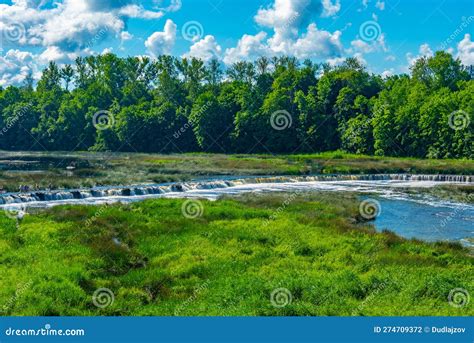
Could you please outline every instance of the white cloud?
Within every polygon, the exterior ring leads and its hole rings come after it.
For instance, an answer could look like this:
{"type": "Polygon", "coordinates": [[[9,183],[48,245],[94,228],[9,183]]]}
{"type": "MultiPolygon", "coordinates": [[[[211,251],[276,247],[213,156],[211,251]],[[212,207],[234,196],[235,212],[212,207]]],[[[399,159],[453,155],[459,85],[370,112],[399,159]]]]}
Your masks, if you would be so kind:
{"type": "Polygon", "coordinates": [[[80,1],[74,0],[64,0],[64,3],[74,3],[77,5],[83,2],[88,11],[97,13],[104,12],[108,12],[118,16],[123,16],[131,18],[152,19],[156,19],[160,18],[165,14],[160,10],[156,11],[152,9],[150,10],[145,8],[143,4],[147,2],[144,1],[140,2],[133,0],[84,0],[80,1]]]}
{"type": "Polygon", "coordinates": [[[367,66],[367,62],[364,58],[363,54],[361,53],[355,53],[353,57],[357,59],[362,65],[367,66]]]}
{"type": "Polygon", "coordinates": [[[124,41],[131,40],[133,37],[133,35],[127,31],[123,31],[120,33],[120,37],[122,42],[124,41]]]}
{"type": "Polygon", "coordinates": [[[275,0],[271,7],[260,9],[254,19],[257,24],[273,29],[274,35],[268,40],[268,44],[274,52],[281,53],[286,53],[291,48],[291,40],[295,40],[298,36],[298,31],[310,23],[311,18],[316,14],[320,13],[322,9],[322,3],[318,0],[275,0]]]}
{"type": "Polygon", "coordinates": [[[340,65],[347,59],[344,57],[336,57],[334,58],[330,58],[325,61],[327,63],[332,67],[339,65],[340,65]]]}
{"type": "Polygon", "coordinates": [[[285,0],[275,0],[271,7],[259,9],[257,14],[254,18],[256,22],[260,25],[271,28],[279,28],[291,30],[305,24],[305,22],[309,21],[313,13],[310,11],[315,9],[319,13],[321,9],[321,5],[319,1],[303,0],[295,0],[291,1],[285,0]]]}
{"type": "Polygon", "coordinates": [[[385,52],[388,52],[389,50],[389,49],[386,44],[385,39],[385,34],[383,33],[381,33],[375,42],[375,43],[378,47],[380,49],[385,52]]]}
{"type": "Polygon", "coordinates": [[[464,38],[458,43],[457,48],[458,52],[457,56],[461,61],[463,64],[468,66],[470,65],[474,65],[474,43],[471,39],[471,35],[469,34],[465,34],[464,38]]]}
{"type": "Polygon", "coordinates": [[[148,9],[134,0],[103,0],[99,1],[93,0],[14,0],[11,5],[0,4],[0,12],[2,16],[0,23],[0,29],[16,27],[22,31],[19,39],[15,40],[12,45],[27,45],[58,46],[63,50],[74,51],[87,48],[112,36],[119,38],[126,25],[127,18],[156,19],[162,17],[164,12],[155,8],[148,9]]]}
{"type": "Polygon", "coordinates": [[[122,31],[120,34],[120,42],[119,49],[123,51],[125,50],[124,43],[129,40],[130,40],[135,36],[133,35],[127,31],[122,31]]]}
{"type": "Polygon", "coordinates": [[[103,12],[92,12],[82,5],[67,6],[61,13],[50,20],[48,20],[42,25],[32,27],[28,32],[41,39],[43,46],[57,45],[63,49],[72,51],[86,47],[90,47],[98,43],[103,40],[112,33],[119,33],[124,29],[125,25],[123,21],[111,13],[103,12]]]}
{"type": "Polygon", "coordinates": [[[182,1],[180,0],[154,0],[152,1],[156,4],[156,8],[164,12],[175,12],[182,8],[182,1]]]}
{"type": "Polygon", "coordinates": [[[38,56],[37,60],[42,64],[47,64],[51,61],[53,61],[60,64],[63,63],[70,63],[75,60],[75,59],[78,55],[75,53],[69,53],[62,51],[59,47],[55,46],[50,46],[38,56]]]}
{"type": "Polygon", "coordinates": [[[273,29],[273,35],[267,38],[267,34],[263,31],[255,35],[244,35],[238,42],[237,46],[226,50],[224,62],[229,64],[241,59],[253,60],[260,56],[293,55],[300,59],[311,58],[330,58],[337,57],[344,51],[340,41],[341,31],[330,32],[318,29],[315,23],[310,22],[315,13],[327,16],[335,15],[340,9],[340,1],[322,0],[274,0],[273,4],[266,8],[260,8],[254,18],[255,22],[261,26],[273,29]],[[307,29],[301,36],[299,32],[307,29]]]}
{"type": "Polygon", "coordinates": [[[0,86],[15,85],[19,85],[23,82],[27,75],[31,73],[38,80],[41,74],[38,69],[35,63],[35,57],[32,53],[15,49],[10,49],[4,56],[0,56],[0,86]]]}
{"type": "Polygon", "coordinates": [[[385,2],[383,1],[377,0],[376,5],[375,3],[375,7],[382,11],[385,9],[385,2]]]}
{"type": "Polygon", "coordinates": [[[101,55],[110,54],[108,53],[113,53],[113,47],[107,47],[109,48],[104,48],[101,53],[101,55]]]}
{"type": "Polygon", "coordinates": [[[341,9],[340,0],[336,0],[334,4],[333,4],[331,0],[322,0],[323,11],[322,16],[325,17],[330,17],[336,15],[340,10],[341,9]]]}
{"type": "Polygon", "coordinates": [[[394,75],[395,73],[395,72],[394,68],[389,68],[391,69],[385,70],[381,73],[382,78],[386,78],[394,75]]]}
{"type": "Polygon", "coordinates": [[[226,50],[224,60],[225,64],[231,64],[239,60],[254,60],[261,56],[265,56],[292,55],[300,59],[311,59],[318,58],[322,59],[336,57],[343,53],[343,47],[340,38],[342,33],[339,30],[332,33],[328,31],[318,29],[316,24],[312,23],[308,27],[306,32],[300,38],[292,39],[291,38],[282,40],[277,45],[275,36],[268,38],[266,32],[261,32],[256,35],[244,35],[238,42],[237,47],[226,50]]]}
{"type": "Polygon", "coordinates": [[[270,51],[268,47],[264,41],[268,35],[263,31],[255,35],[249,35],[245,34],[238,42],[237,46],[234,48],[230,48],[226,50],[224,59],[224,63],[228,64],[228,65],[238,61],[244,59],[254,60],[261,56],[269,55],[270,51]]]}
{"type": "Polygon", "coordinates": [[[429,44],[422,44],[419,49],[419,52],[421,56],[425,56],[429,57],[433,56],[433,52],[430,47],[429,44]]]}
{"type": "Polygon", "coordinates": [[[49,2],[53,2],[52,1],[42,0],[12,0],[11,2],[19,6],[24,7],[38,8],[43,6],[49,2]]]}
{"type": "Polygon", "coordinates": [[[118,12],[119,15],[123,15],[132,18],[153,19],[157,19],[161,18],[164,14],[162,11],[158,12],[147,10],[145,10],[142,6],[136,5],[132,4],[134,5],[128,5],[120,9],[118,12]]]}
{"type": "Polygon", "coordinates": [[[316,24],[313,23],[308,26],[307,33],[300,38],[295,42],[287,53],[293,52],[295,56],[301,59],[310,58],[328,58],[340,55],[343,50],[342,44],[340,41],[341,32],[336,30],[333,34],[327,31],[317,29],[316,24]]]}
{"type": "MultiPolygon", "coordinates": [[[[407,53],[406,56],[408,63],[408,67],[412,66],[416,61],[418,59],[422,57],[431,57],[433,56],[433,52],[430,47],[429,44],[425,43],[426,44],[422,44],[419,48],[419,54],[415,56],[411,53],[407,53]]],[[[404,70],[406,71],[409,69],[407,68],[404,70]]]]}
{"type": "Polygon", "coordinates": [[[356,39],[351,42],[351,46],[357,51],[365,53],[369,53],[374,51],[374,45],[372,44],[370,44],[360,39],[356,39]]]}
{"type": "Polygon", "coordinates": [[[220,46],[217,43],[213,35],[207,35],[206,37],[198,41],[191,46],[189,51],[181,57],[194,57],[200,59],[204,61],[208,61],[214,58],[220,59],[222,50],[220,46]]]}
{"type": "Polygon", "coordinates": [[[165,24],[164,31],[155,32],[150,36],[149,36],[145,42],[145,46],[152,55],[156,56],[164,54],[171,54],[172,49],[174,45],[176,38],[176,32],[177,26],[172,20],[168,19],[165,24]]]}
{"type": "Polygon", "coordinates": [[[347,53],[352,53],[357,52],[365,54],[380,51],[386,52],[389,51],[388,47],[386,46],[384,33],[381,33],[376,40],[368,42],[360,39],[359,38],[355,40],[351,41],[351,49],[348,49],[347,53]]]}

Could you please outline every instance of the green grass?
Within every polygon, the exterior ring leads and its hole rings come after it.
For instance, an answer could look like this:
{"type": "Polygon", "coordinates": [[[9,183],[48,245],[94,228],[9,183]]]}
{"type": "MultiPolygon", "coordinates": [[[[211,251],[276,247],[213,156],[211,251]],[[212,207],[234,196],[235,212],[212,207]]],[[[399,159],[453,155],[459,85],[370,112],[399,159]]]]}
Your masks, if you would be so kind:
{"type": "Polygon", "coordinates": [[[425,174],[459,174],[470,175],[474,174],[474,161],[470,160],[440,159],[429,159],[407,158],[389,157],[362,155],[350,154],[338,151],[315,154],[294,155],[288,157],[297,161],[305,161],[308,163],[315,163],[321,173],[402,173],[425,174]]]}
{"type": "Polygon", "coordinates": [[[188,154],[172,154],[168,155],[156,154],[127,153],[79,152],[70,153],[60,152],[2,152],[0,163],[0,187],[9,191],[17,191],[20,185],[27,185],[44,189],[48,187],[59,188],[91,187],[97,185],[126,185],[140,183],[157,183],[188,180],[193,178],[220,175],[285,175],[386,173],[463,174],[474,175],[474,160],[439,160],[381,157],[349,154],[337,151],[315,154],[281,155],[231,155],[198,153],[188,154]],[[65,168],[71,163],[75,163],[77,169],[70,171],[65,168]]]}
{"type": "Polygon", "coordinates": [[[3,315],[257,315],[366,315],[458,315],[465,316],[474,314],[472,302],[461,308],[451,307],[446,298],[453,288],[463,288],[473,294],[474,261],[469,252],[457,244],[431,243],[403,239],[389,232],[376,233],[371,225],[357,221],[357,200],[348,194],[317,194],[292,196],[287,194],[248,196],[211,202],[201,201],[202,215],[194,219],[183,216],[182,207],[185,200],[157,199],[129,205],[95,206],[62,206],[26,216],[17,228],[13,220],[0,214],[0,309],[3,315]],[[104,309],[94,306],[92,299],[95,289],[108,288],[114,293],[115,301],[104,309]],[[273,306],[270,300],[272,291],[285,287],[291,294],[292,302],[281,308],[273,306]]]}

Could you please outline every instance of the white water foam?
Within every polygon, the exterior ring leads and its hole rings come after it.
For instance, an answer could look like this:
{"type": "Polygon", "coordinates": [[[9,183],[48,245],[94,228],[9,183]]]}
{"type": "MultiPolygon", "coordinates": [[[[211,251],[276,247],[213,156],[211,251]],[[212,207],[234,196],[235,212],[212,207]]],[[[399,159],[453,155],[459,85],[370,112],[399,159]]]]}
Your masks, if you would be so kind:
{"type": "Polygon", "coordinates": [[[372,180],[367,180],[368,176],[342,176],[343,180],[337,180],[338,176],[308,177],[291,177],[247,178],[237,179],[200,181],[168,184],[162,185],[140,185],[125,187],[105,187],[89,189],[7,194],[0,197],[0,208],[5,207],[13,210],[16,206],[21,207],[44,208],[64,204],[93,204],[98,205],[106,203],[123,202],[131,202],[154,198],[200,198],[215,200],[224,195],[236,195],[246,193],[319,191],[369,193],[373,193],[384,198],[400,200],[413,201],[432,206],[457,208],[462,207],[471,207],[473,205],[442,200],[426,195],[408,194],[405,189],[416,188],[428,188],[441,184],[464,184],[468,182],[474,182],[474,178],[468,176],[461,179],[456,176],[451,176],[450,181],[435,181],[440,176],[424,175],[410,176],[394,174],[396,175],[374,175],[372,180]]]}

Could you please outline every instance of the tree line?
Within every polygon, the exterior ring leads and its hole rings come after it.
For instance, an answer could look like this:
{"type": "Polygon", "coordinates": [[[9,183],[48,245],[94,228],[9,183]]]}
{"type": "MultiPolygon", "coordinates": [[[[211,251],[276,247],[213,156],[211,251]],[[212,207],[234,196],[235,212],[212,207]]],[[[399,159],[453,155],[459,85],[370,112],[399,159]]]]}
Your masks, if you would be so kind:
{"type": "Polygon", "coordinates": [[[340,149],[348,152],[392,156],[406,156],[436,158],[473,158],[474,76],[472,70],[448,53],[439,50],[434,56],[419,58],[412,66],[409,74],[382,77],[369,72],[357,59],[349,58],[338,67],[314,63],[308,60],[301,62],[292,57],[260,58],[254,62],[241,61],[225,69],[216,59],[206,63],[198,59],[183,59],[165,55],[152,59],[145,57],[120,58],[112,54],[76,58],[74,65],[59,66],[52,61],[45,69],[36,85],[30,74],[21,86],[0,87],[0,150],[78,150],[155,152],[278,153],[315,152],[340,149]]]}

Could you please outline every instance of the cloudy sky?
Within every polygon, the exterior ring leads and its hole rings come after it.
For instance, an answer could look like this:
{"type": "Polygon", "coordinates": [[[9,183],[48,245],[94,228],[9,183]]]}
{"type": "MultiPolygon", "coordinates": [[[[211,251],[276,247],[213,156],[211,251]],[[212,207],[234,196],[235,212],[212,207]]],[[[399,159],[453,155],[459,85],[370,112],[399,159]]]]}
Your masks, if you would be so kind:
{"type": "Polygon", "coordinates": [[[111,52],[123,56],[171,54],[177,56],[194,56],[206,60],[216,57],[227,65],[239,60],[252,60],[263,55],[270,56],[288,54],[303,59],[309,58],[317,62],[340,63],[345,57],[354,56],[364,62],[370,71],[387,75],[406,72],[413,60],[422,55],[430,55],[437,50],[448,50],[465,64],[474,64],[474,2],[470,0],[222,0],[11,0],[0,0],[0,86],[20,83],[29,72],[39,79],[43,66],[52,60],[60,64],[72,62],[76,57],[111,52]]]}

